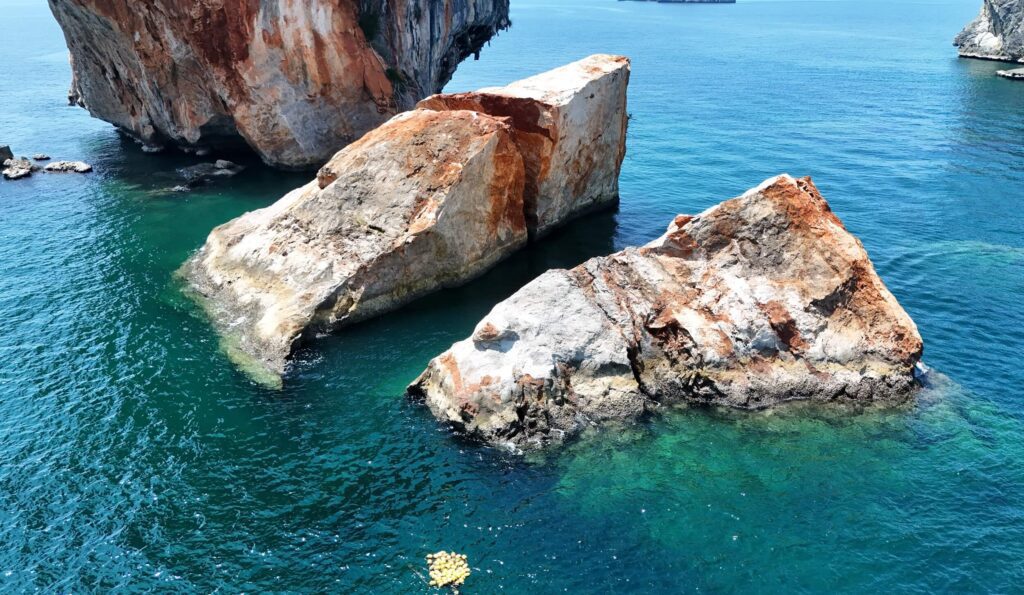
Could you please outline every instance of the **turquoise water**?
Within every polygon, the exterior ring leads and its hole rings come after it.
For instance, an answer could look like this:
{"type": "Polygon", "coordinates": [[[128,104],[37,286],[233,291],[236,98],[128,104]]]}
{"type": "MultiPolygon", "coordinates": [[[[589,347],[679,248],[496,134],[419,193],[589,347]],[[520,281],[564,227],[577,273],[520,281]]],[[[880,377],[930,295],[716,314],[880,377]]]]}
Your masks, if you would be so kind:
{"type": "Polygon", "coordinates": [[[165,192],[185,156],[148,156],[84,112],[62,105],[69,75],[61,34],[41,1],[5,0],[0,26],[0,140],[17,151],[90,161],[98,173],[85,177],[47,175],[0,186],[0,592],[426,592],[423,555],[448,548],[468,554],[474,571],[464,593],[847,592],[1020,592],[1024,579],[1024,153],[1024,85],[991,76],[1000,64],[957,60],[950,39],[976,13],[978,2],[742,2],[736,5],[684,6],[604,0],[513,0],[513,28],[459,70],[450,90],[500,84],[600,50],[633,57],[630,138],[619,211],[582,220],[466,287],[441,294],[322,343],[302,356],[298,371],[282,392],[260,389],[234,370],[217,348],[216,335],[172,284],[171,275],[217,223],[272,201],[308,177],[253,167],[234,181],[184,196],[165,192]],[[910,410],[851,415],[798,408],[763,415],[693,409],[637,427],[610,429],[543,458],[519,459],[454,439],[401,393],[432,356],[466,335],[491,305],[543,271],[656,237],[676,213],[699,211],[782,171],[813,177],[840,216],[863,240],[884,279],[920,326],[935,383],[910,410]]]}

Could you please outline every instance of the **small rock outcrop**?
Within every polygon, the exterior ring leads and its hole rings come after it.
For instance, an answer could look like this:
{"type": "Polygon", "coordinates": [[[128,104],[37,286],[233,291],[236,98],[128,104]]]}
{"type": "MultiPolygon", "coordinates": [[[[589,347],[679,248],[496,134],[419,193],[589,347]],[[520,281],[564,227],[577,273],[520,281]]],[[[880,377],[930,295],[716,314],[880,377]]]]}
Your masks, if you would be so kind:
{"type": "MultiPolygon", "coordinates": [[[[540,224],[545,230],[592,205],[613,203],[617,198],[617,179],[625,144],[628,60],[614,56],[594,56],[555,71],[559,76],[531,79],[532,99],[524,91],[501,105],[524,105],[520,117],[489,109],[488,102],[443,105],[444,109],[419,109],[399,115],[336,154],[319,172],[316,179],[267,208],[249,213],[213,230],[205,245],[183,266],[182,273],[223,334],[229,355],[256,377],[276,384],[294,350],[307,339],[396,308],[422,295],[468,281],[524,245],[540,224]],[[582,147],[577,162],[556,156],[582,147]],[[567,191],[549,181],[573,182],[567,191]]],[[[435,108],[447,100],[436,98],[435,108]]],[[[525,89],[520,82],[509,88],[525,89]]]]}
{"type": "Polygon", "coordinates": [[[44,171],[54,173],[88,173],[92,171],[92,166],[84,162],[78,161],[57,161],[49,164],[44,167],[44,171]]]}
{"type": "Polygon", "coordinates": [[[962,57],[1007,61],[1024,61],[1024,0],[984,0],[980,14],[955,38],[954,43],[962,57]]]}
{"type": "Polygon", "coordinates": [[[147,0],[49,0],[50,9],[63,29],[72,56],[73,80],[69,100],[135,137],[152,150],[168,145],[196,148],[250,146],[269,164],[291,168],[319,166],[339,149],[422,98],[441,89],[463,59],[478,52],[496,32],[509,26],[507,0],[311,0],[300,2],[281,0],[147,0]]]}
{"type": "Polygon", "coordinates": [[[923,349],[916,326],[880,280],[860,242],[846,230],[809,179],[795,179],[784,175],[696,216],[678,216],[664,236],[648,245],[591,260],[574,269],[549,271],[494,308],[477,326],[472,336],[436,358],[408,390],[412,396],[423,399],[437,417],[469,435],[494,444],[525,450],[559,442],[603,421],[635,419],[666,404],[690,402],[755,410],[794,400],[869,403],[903,402],[916,388],[915,370],[923,349]]]}
{"type": "Polygon", "coordinates": [[[1014,80],[1024,80],[1024,68],[1016,68],[1018,69],[1001,70],[997,71],[997,75],[1006,78],[1014,80]]]}
{"type": "Polygon", "coordinates": [[[0,164],[10,159],[14,159],[14,154],[10,147],[6,145],[0,145],[0,164]]]}
{"type": "Polygon", "coordinates": [[[31,176],[33,172],[37,171],[41,168],[25,157],[17,158],[12,157],[2,161],[3,170],[0,173],[4,179],[13,180],[22,179],[31,176]]]}

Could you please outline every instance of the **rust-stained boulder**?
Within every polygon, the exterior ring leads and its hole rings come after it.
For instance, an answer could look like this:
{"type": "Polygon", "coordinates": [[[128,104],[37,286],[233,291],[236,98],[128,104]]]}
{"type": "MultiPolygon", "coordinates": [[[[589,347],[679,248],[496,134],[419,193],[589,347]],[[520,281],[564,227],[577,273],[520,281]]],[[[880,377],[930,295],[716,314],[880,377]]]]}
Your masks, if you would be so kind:
{"type": "Polygon", "coordinates": [[[49,0],[50,8],[63,29],[71,52],[74,77],[69,99],[152,146],[174,144],[195,149],[249,144],[271,165],[298,168],[320,165],[339,149],[422,98],[441,89],[464,58],[477,52],[498,30],[508,27],[508,0],[307,0],[146,0],[49,0]]]}
{"type": "Polygon", "coordinates": [[[523,450],[559,442],[602,420],[634,419],[666,403],[697,403],[755,410],[794,400],[891,403],[905,400],[916,387],[915,372],[923,344],[915,325],[881,281],[860,242],[846,230],[809,179],[796,179],[783,175],[694,217],[678,216],[664,236],[648,245],[591,260],[574,269],[549,271],[494,308],[478,325],[473,335],[435,359],[409,389],[411,395],[423,398],[437,417],[473,437],[523,450]]]}
{"type": "Polygon", "coordinates": [[[250,373],[273,382],[285,369],[287,359],[303,339],[391,310],[431,291],[466,282],[528,241],[522,204],[524,168],[508,125],[497,119],[469,111],[437,112],[417,110],[396,117],[337,154],[314,181],[267,207],[247,214],[215,229],[199,251],[182,269],[225,338],[229,354],[250,373]]]}
{"type": "Polygon", "coordinates": [[[572,117],[552,137],[550,156],[590,139],[596,144],[603,140],[571,133],[570,125],[588,131],[606,128],[614,138],[608,149],[596,147],[578,158],[587,162],[582,169],[560,161],[558,179],[576,183],[567,193],[552,185],[555,174],[542,178],[544,193],[527,193],[528,179],[537,185],[538,155],[524,148],[522,122],[511,116],[462,109],[416,110],[399,115],[340,152],[318,172],[317,179],[267,208],[249,213],[214,230],[203,247],[184,266],[182,272],[212,316],[230,352],[248,371],[277,383],[295,349],[306,339],[391,310],[427,293],[466,282],[527,242],[533,213],[544,213],[545,230],[585,209],[572,202],[575,196],[587,208],[615,202],[626,117],[624,101],[629,61],[619,57],[599,56],[585,60],[591,83],[582,82],[579,68],[555,70],[568,76],[543,78],[572,117]]]}
{"type": "Polygon", "coordinates": [[[626,151],[626,98],[630,69],[629,59],[621,56],[594,55],[584,59],[501,88],[487,88],[467,93],[436,95],[423,100],[417,107],[432,109],[467,109],[509,118],[527,169],[526,195],[527,217],[532,232],[543,235],[572,217],[617,201],[619,170],[626,151]]]}

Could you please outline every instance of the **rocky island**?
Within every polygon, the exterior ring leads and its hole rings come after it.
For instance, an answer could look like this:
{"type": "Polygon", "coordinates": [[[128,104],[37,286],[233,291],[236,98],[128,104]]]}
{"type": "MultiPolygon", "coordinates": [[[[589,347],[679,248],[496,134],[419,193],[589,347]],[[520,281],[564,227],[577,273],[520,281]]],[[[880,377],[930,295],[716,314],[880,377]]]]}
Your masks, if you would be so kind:
{"type": "Polygon", "coordinates": [[[1024,0],[984,0],[981,10],[977,18],[966,26],[954,41],[961,57],[1005,61],[1024,62],[1024,0]]]}
{"type": "Polygon", "coordinates": [[[267,208],[248,213],[213,230],[206,243],[183,267],[181,272],[225,339],[225,347],[234,360],[260,380],[277,383],[295,349],[306,340],[399,307],[427,293],[468,281],[525,244],[581,212],[617,203],[619,172],[625,152],[629,61],[622,56],[596,55],[506,87],[427,98],[419,109],[398,115],[336,154],[319,172],[316,179],[267,208]]]}
{"type": "Polygon", "coordinates": [[[187,2],[176,0],[49,0],[50,9],[63,29],[71,54],[74,78],[69,98],[155,150],[169,144],[203,152],[212,148],[251,147],[270,165],[291,168],[318,167],[339,149],[426,96],[440,91],[463,59],[478,52],[496,32],[508,26],[508,0],[428,0],[423,2],[372,0],[310,0],[306,2],[198,0],[187,2]]]}
{"type": "Polygon", "coordinates": [[[531,449],[563,441],[602,421],[636,419],[667,404],[686,403],[760,409],[795,400],[864,403],[899,403],[916,389],[915,370],[922,353],[922,341],[916,327],[876,273],[861,243],[847,231],[810,180],[782,175],[696,216],[677,216],[664,236],[647,245],[591,260],[574,269],[549,271],[497,306],[477,325],[473,334],[433,360],[425,372],[409,388],[410,395],[423,400],[438,418],[471,437],[516,449],[531,449]]]}

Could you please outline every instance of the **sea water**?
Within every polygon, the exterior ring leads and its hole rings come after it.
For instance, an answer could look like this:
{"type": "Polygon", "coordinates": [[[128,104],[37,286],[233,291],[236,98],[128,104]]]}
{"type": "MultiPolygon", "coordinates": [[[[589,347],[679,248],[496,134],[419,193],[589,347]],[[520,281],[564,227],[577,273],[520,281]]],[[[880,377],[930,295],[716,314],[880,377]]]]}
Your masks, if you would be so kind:
{"type": "Polygon", "coordinates": [[[89,161],[97,170],[89,176],[40,174],[0,189],[0,592],[255,592],[426,593],[424,554],[443,549],[466,553],[473,570],[464,593],[893,592],[1013,592],[1024,583],[1024,86],[993,76],[1000,64],[958,59],[950,40],[978,12],[979,0],[787,2],[741,1],[734,5],[678,5],[600,0],[512,0],[512,27],[459,69],[449,91],[503,84],[599,51],[632,57],[629,141],[619,211],[587,217],[504,263],[482,278],[319,342],[304,353],[282,391],[263,389],[231,367],[209,325],[173,282],[173,273],[216,225],[273,201],[311,176],[281,173],[252,163],[242,176],[188,194],[171,193],[175,169],[195,161],[180,154],[149,155],[64,100],[70,76],[64,39],[42,1],[5,0],[0,25],[0,141],[23,153],[89,161]],[[676,214],[698,212],[782,172],[811,176],[851,231],[862,239],[883,279],[920,326],[934,385],[909,409],[855,414],[801,407],[757,414],[701,409],[677,411],[638,426],[607,429],[545,456],[521,458],[458,440],[402,393],[431,358],[467,334],[490,307],[542,272],[656,238],[676,214]]]}

